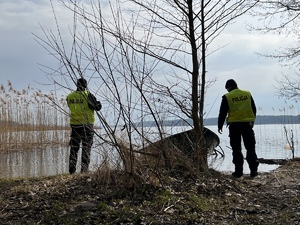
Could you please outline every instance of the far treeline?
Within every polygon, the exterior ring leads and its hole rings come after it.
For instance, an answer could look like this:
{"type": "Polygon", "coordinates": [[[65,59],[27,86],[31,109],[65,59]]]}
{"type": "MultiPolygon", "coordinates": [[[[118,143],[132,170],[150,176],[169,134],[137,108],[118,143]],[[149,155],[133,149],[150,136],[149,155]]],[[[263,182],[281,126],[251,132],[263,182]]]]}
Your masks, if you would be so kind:
{"type": "MultiPolygon", "coordinates": [[[[265,124],[300,124],[300,115],[292,116],[294,115],[277,115],[279,116],[271,115],[267,115],[259,116],[259,114],[256,118],[255,123],[256,125],[265,124]]],[[[163,121],[163,125],[166,126],[189,126],[193,124],[191,119],[186,119],[188,120],[169,120],[163,121]]],[[[217,127],[218,119],[219,118],[208,118],[204,119],[204,126],[211,126],[216,125],[217,127]]],[[[137,126],[141,126],[148,127],[154,126],[154,122],[152,121],[144,121],[136,124],[137,126]]]]}
{"type": "MultiPolygon", "coordinates": [[[[300,115],[292,116],[294,115],[277,115],[279,116],[271,115],[257,115],[255,122],[256,125],[263,124],[300,124],[300,115]]],[[[208,118],[210,119],[205,119],[204,122],[205,125],[217,125],[217,118],[208,118]]]]}

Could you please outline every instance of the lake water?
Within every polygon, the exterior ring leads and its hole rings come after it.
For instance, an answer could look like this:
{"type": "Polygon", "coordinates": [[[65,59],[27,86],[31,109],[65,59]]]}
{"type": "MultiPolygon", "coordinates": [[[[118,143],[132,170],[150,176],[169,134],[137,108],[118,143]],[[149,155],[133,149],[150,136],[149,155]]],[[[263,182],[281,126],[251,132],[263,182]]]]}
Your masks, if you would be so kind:
{"type": "MultiPolygon", "coordinates": [[[[258,158],[271,159],[291,159],[293,156],[288,143],[286,133],[283,125],[275,125],[256,125],[254,129],[256,140],[256,151],[258,158]]],[[[221,140],[220,146],[225,153],[225,158],[222,160],[214,160],[211,157],[210,160],[212,162],[211,167],[219,171],[226,172],[234,172],[234,166],[232,162],[232,153],[229,140],[229,130],[224,127],[221,135],[219,134],[220,142],[221,140]]],[[[300,138],[298,132],[297,123],[292,125],[286,125],[286,129],[289,140],[291,139],[291,135],[293,134],[293,138],[295,151],[295,157],[300,157],[300,150],[298,149],[298,145],[300,138]]],[[[275,169],[279,166],[277,165],[260,164],[258,169],[262,172],[267,172],[275,169]]],[[[245,160],[244,165],[244,173],[250,173],[247,162],[245,160]]],[[[217,133],[217,126],[208,126],[208,128],[217,133]]],[[[242,142],[244,158],[246,156],[246,152],[242,142]]]]}
{"type": "MultiPolygon", "coordinates": [[[[69,150],[67,146],[65,147],[50,147],[39,149],[14,152],[0,152],[0,178],[34,177],[43,176],[47,176],[68,173],[68,160],[69,150]]],[[[292,158],[292,152],[288,147],[288,143],[284,127],[284,125],[256,125],[254,129],[256,137],[256,150],[259,158],[272,159],[288,159],[292,158]]],[[[225,154],[224,158],[216,157],[218,158],[210,157],[209,162],[210,167],[222,172],[231,173],[234,169],[229,142],[228,129],[224,127],[222,135],[218,134],[216,126],[206,126],[219,135],[221,143],[217,150],[223,150],[225,154]]],[[[298,126],[296,123],[291,125],[286,125],[286,128],[289,139],[291,138],[291,134],[293,134],[293,138],[295,150],[295,157],[300,157],[300,151],[298,148],[299,141],[298,126]]],[[[103,152],[102,154],[96,145],[92,152],[90,169],[92,170],[98,167],[101,163],[103,159],[103,152]]],[[[279,166],[275,165],[260,164],[259,169],[260,172],[267,172],[275,169],[279,166]]],[[[180,127],[174,128],[170,128],[173,133],[182,131],[186,128],[180,127]]],[[[249,173],[248,165],[245,160],[244,169],[244,173],[249,173]]],[[[243,148],[244,156],[246,151],[243,148]]],[[[96,139],[94,143],[98,143],[96,139]]]]}

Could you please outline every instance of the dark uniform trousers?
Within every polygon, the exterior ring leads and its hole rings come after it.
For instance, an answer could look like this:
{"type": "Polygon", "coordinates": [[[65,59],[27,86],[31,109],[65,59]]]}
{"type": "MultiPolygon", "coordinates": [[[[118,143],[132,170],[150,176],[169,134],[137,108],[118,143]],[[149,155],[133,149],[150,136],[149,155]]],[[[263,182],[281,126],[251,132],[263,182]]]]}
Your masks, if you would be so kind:
{"type": "Polygon", "coordinates": [[[257,172],[258,162],[257,156],[255,150],[255,144],[256,144],[254,132],[250,123],[248,122],[234,122],[229,125],[229,130],[230,144],[232,148],[233,163],[235,166],[235,172],[241,173],[243,172],[243,168],[244,158],[242,153],[241,138],[243,139],[244,144],[246,151],[246,159],[248,163],[251,172],[257,172]]]}
{"type": "Polygon", "coordinates": [[[71,129],[72,129],[71,133],[70,146],[69,167],[69,171],[71,174],[76,172],[76,167],[78,155],[78,152],[80,148],[80,144],[82,144],[82,148],[81,167],[81,172],[86,172],[88,169],[90,161],[91,148],[93,143],[93,136],[94,134],[93,125],[71,125],[71,129]]]}

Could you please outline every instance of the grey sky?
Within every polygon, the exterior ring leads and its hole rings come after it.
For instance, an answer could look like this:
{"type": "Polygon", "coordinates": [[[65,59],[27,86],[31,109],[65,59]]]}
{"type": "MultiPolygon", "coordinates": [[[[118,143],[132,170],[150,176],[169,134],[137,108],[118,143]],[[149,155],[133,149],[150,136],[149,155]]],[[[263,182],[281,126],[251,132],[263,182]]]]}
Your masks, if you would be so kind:
{"type": "MultiPolygon", "coordinates": [[[[273,51],[284,43],[287,45],[291,43],[289,38],[269,35],[250,34],[245,31],[243,20],[242,22],[233,25],[222,34],[214,44],[215,48],[226,44],[230,44],[212,55],[208,60],[208,74],[210,78],[217,78],[216,83],[208,90],[207,94],[206,107],[207,117],[216,117],[218,114],[219,106],[222,96],[226,91],[224,87],[226,80],[231,78],[235,79],[241,89],[247,89],[251,91],[259,109],[259,114],[282,114],[278,111],[289,104],[296,104],[294,103],[287,103],[282,99],[278,99],[275,95],[275,87],[276,83],[275,78],[280,78],[283,73],[289,73],[288,68],[282,68],[277,61],[263,58],[258,56],[255,52],[265,53],[273,51]]],[[[38,64],[42,64],[55,67],[57,63],[34,39],[33,33],[41,36],[42,32],[39,23],[46,29],[52,29],[55,27],[53,15],[49,0],[0,0],[0,28],[1,32],[0,39],[0,84],[6,84],[8,79],[12,82],[14,87],[19,90],[26,88],[29,84],[34,87],[47,91],[54,87],[42,85],[50,82],[44,72],[40,70],[38,64]]],[[[59,20],[61,26],[67,28],[72,22],[72,15],[68,13],[59,5],[56,9],[59,20]]],[[[55,0],[52,3],[57,4],[55,0]]]]}
{"type": "Polygon", "coordinates": [[[39,22],[46,24],[48,23],[52,23],[53,17],[51,11],[50,5],[48,0],[33,1],[21,0],[14,0],[10,1],[2,0],[0,3],[0,27],[1,31],[0,42],[0,66],[1,70],[0,75],[1,83],[6,84],[8,79],[12,82],[14,87],[18,89],[26,87],[29,83],[33,86],[37,87],[39,86],[36,82],[45,82],[45,75],[38,69],[38,63],[45,63],[49,58],[46,53],[36,42],[33,37],[32,33],[40,33],[39,22]]]}

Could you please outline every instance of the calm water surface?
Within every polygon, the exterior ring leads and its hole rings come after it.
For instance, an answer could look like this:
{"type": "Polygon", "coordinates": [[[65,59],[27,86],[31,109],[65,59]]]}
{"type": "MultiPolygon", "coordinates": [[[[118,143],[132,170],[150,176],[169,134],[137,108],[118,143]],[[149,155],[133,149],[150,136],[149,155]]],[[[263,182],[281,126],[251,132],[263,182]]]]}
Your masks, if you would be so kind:
{"type": "MultiPolygon", "coordinates": [[[[47,176],[68,173],[68,161],[69,149],[66,147],[49,147],[44,149],[38,149],[29,151],[11,152],[0,152],[0,178],[34,177],[43,176],[47,176]]],[[[292,158],[292,153],[288,146],[285,130],[283,125],[258,125],[254,128],[257,143],[256,146],[257,154],[259,158],[272,159],[287,159],[292,158]]],[[[211,157],[209,160],[210,167],[222,172],[231,173],[234,169],[229,142],[228,129],[224,127],[223,134],[219,135],[221,142],[220,146],[216,149],[225,151],[225,155],[224,159],[211,157]]],[[[300,158],[300,151],[298,148],[299,138],[297,125],[289,125],[286,128],[289,139],[293,133],[293,140],[295,144],[295,156],[300,158]]],[[[92,151],[92,153],[90,169],[93,170],[99,166],[103,160],[103,154],[95,147],[92,151]]],[[[275,165],[260,164],[259,171],[267,172],[275,169],[279,166],[275,165]]],[[[182,126],[177,128],[172,128],[172,132],[179,132],[185,129],[182,126]]],[[[217,133],[217,126],[206,126],[214,132],[217,133]]],[[[248,165],[245,160],[244,168],[244,172],[249,173],[248,165]]],[[[244,154],[245,156],[245,150],[243,150],[244,154]]]]}

